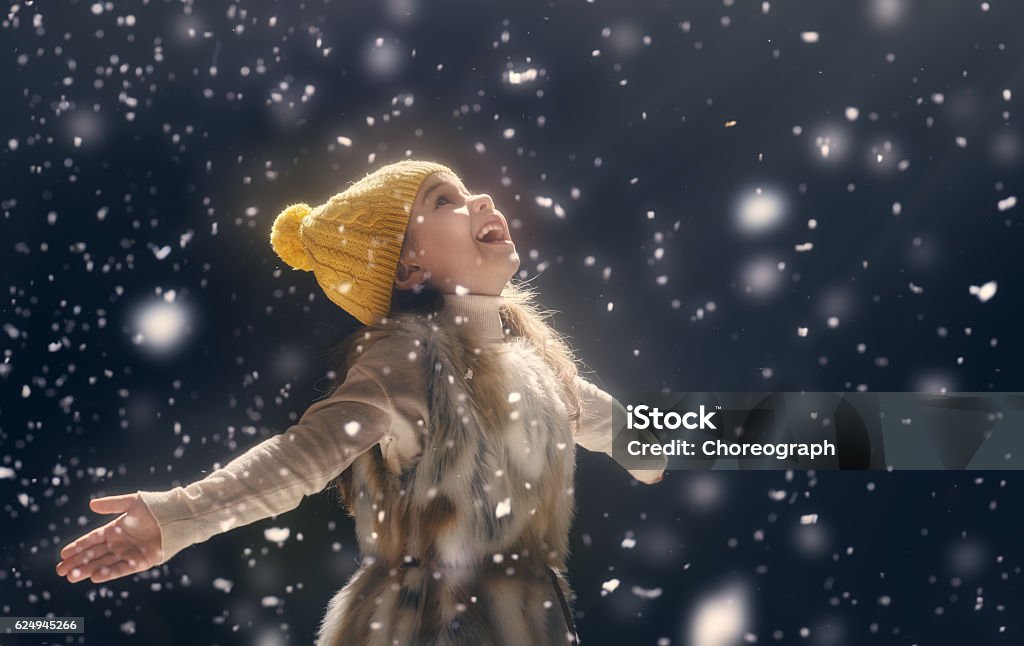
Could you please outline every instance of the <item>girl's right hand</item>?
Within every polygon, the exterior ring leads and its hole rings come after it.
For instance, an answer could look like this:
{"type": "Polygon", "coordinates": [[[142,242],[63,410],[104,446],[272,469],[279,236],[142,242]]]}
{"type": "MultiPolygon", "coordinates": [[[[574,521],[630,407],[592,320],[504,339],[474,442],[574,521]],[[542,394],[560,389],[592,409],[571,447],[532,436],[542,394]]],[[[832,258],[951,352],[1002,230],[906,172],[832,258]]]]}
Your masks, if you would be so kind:
{"type": "Polygon", "coordinates": [[[89,507],[99,514],[121,514],[116,519],[78,538],[63,548],[60,553],[62,559],[56,567],[56,572],[73,583],[89,578],[94,583],[100,583],[143,571],[163,561],[161,537],[159,525],[137,493],[93,499],[89,507]]]}

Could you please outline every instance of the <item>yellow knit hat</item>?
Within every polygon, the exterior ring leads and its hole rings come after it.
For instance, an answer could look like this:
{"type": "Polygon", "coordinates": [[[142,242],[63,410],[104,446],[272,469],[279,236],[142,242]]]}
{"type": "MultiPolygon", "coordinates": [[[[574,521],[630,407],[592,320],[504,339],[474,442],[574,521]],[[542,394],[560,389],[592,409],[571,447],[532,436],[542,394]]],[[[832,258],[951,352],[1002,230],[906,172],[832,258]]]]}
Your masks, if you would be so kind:
{"type": "Polygon", "coordinates": [[[318,207],[312,208],[303,202],[289,206],[275,218],[270,237],[271,245],[279,257],[296,270],[313,271],[317,281],[329,299],[367,326],[389,314],[395,277],[413,203],[424,179],[432,173],[443,172],[459,178],[452,170],[441,164],[425,161],[403,160],[377,169],[318,207]]]}

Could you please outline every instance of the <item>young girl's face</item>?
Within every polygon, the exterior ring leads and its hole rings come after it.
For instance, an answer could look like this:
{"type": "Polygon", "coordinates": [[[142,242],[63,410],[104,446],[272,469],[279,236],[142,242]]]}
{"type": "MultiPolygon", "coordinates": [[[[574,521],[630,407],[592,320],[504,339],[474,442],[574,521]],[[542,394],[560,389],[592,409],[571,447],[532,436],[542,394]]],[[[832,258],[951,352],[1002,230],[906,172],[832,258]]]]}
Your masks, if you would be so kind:
{"type": "Polygon", "coordinates": [[[466,293],[500,295],[505,285],[518,270],[520,262],[506,219],[495,207],[489,194],[472,194],[460,180],[445,173],[433,173],[422,183],[412,208],[404,252],[401,258],[395,282],[398,289],[410,289],[420,283],[425,283],[443,293],[466,293]],[[459,285],[469,292],[456,289],[459,285]]]}

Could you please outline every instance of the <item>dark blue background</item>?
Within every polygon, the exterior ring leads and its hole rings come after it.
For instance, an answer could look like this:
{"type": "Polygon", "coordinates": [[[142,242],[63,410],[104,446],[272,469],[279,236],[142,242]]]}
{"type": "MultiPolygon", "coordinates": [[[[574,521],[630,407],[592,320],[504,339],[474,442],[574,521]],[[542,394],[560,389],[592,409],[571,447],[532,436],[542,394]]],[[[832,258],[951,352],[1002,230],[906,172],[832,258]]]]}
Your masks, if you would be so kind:
{"type": "MultiPolygon", "coordinates": [[[[290,513],[218,536],[147,573],[102,584],[69,584],[53,572],[62,545],[105,520],[88,511],[89,498],[188,483],[293,422],[326,386],[326,352],[357,325],[322,296],[311,275],[285,270],[267,240],[274,216],[292,202],[319,203],[378,165],[406,157],[438,159],[456,169],[472,189],[489,192],[512,224],[524,274],[608,392],[673,390],[1022,390],[1021,206],[999,211],[996,203],[1021,192],[1022,138],[1017,107],[1024,96],[1023,6],[996,0],[986,12],[979,2],[773,2],[766,14],[760,2],[389,2],[376,3],[112,4],[97,14],[88,2],[21,4],[2,21],[0,183],[3,333],[0,337],[0,465],[4,467],[0,610],[5,615],[85,615],[86,639],[59,636],[50,643],[309,644],[328,600],[356,569],[353,525],[324,494],[290,513]],[[133,311],[160,288],[190,311],[190,332],[172,355],[156,359],[134,343],[133,311]],[[736,204],[759,186],[784,200],[779,226],[756,236],[736,229],[736,204]],[[745,266],[758,259],[784,263],[763,292],[747,293],[745,266]],[[278,525],[293,530],[282,548],[264,539],[263,530],[278,525]],[[982,303],[968,287],[998,281],[997,296],[982,303]],[[538,70],[534,81],[511,86],[504,73],[538,70]],[[878,21],[876,8],[905,8],[902,18],[878,21]],[[894,147],[879,164],[871,150],[887,140],[894,147]],[[564,219],[535,200],[540,195],[564,207],[564,219]],[[212,586],[217,576],[234,582],[229,594],[212,586]],[[269,594],[284,599],[283,606],[261,607],[269,594]],[[816,138],[833,137],[828,159],[816,138]]],[[[659,486],[643,487],[605,457],[580,451],[570,574],[584,644],[688,644],[695,609],[729,584],[740,585],[741,629],[763,643],[1021,644],[1021,478],[1015,473],[669,473],[659,486]],[[651,600],[633,593],[634,586],[662,591],[651,600]],[[602,582],[620,579],[616,591],[602,596],[602,582]]]]}

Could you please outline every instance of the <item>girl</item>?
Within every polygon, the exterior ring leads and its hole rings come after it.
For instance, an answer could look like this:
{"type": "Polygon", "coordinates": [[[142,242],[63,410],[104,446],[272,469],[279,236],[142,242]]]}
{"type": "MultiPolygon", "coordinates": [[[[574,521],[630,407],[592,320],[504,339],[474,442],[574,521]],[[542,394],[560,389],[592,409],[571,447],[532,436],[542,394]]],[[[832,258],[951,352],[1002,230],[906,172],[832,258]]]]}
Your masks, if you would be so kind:
{"type": "MultiPolygon", "coordinates": [[[[144,491],[90,501],[93,511],[122,515],[64,547],[56,572],[74,582],[87,578],[97,583],[143,571],[216,534],[294,509],[303,498],[331,486],[354,519],[363,564],[330,602],[319,630],[318,644],[578,644],[569,604],[572,593],[564,576],[569,529],[574,516],[575,445],[612,455],[612,408],[622,406],[607,393],[579,376],[571,350],[543,319],[529,291],[510,282],[521,264],[505,218],[486,194],[472,194],[450,168],[432,162],[405,160],[380,168],[316,208],[296,203],[277,216],[270,237],[275,252],[291,267],[312,272],[327,297],[365,325],[337,347],[337,379],[326,399],[315,402],[287,432],[267,439],[200,481],[165,491],[144,491]]],[[[650,485],[662,479],[665,458],[648,468],[628,471],[650,485]]]]}

